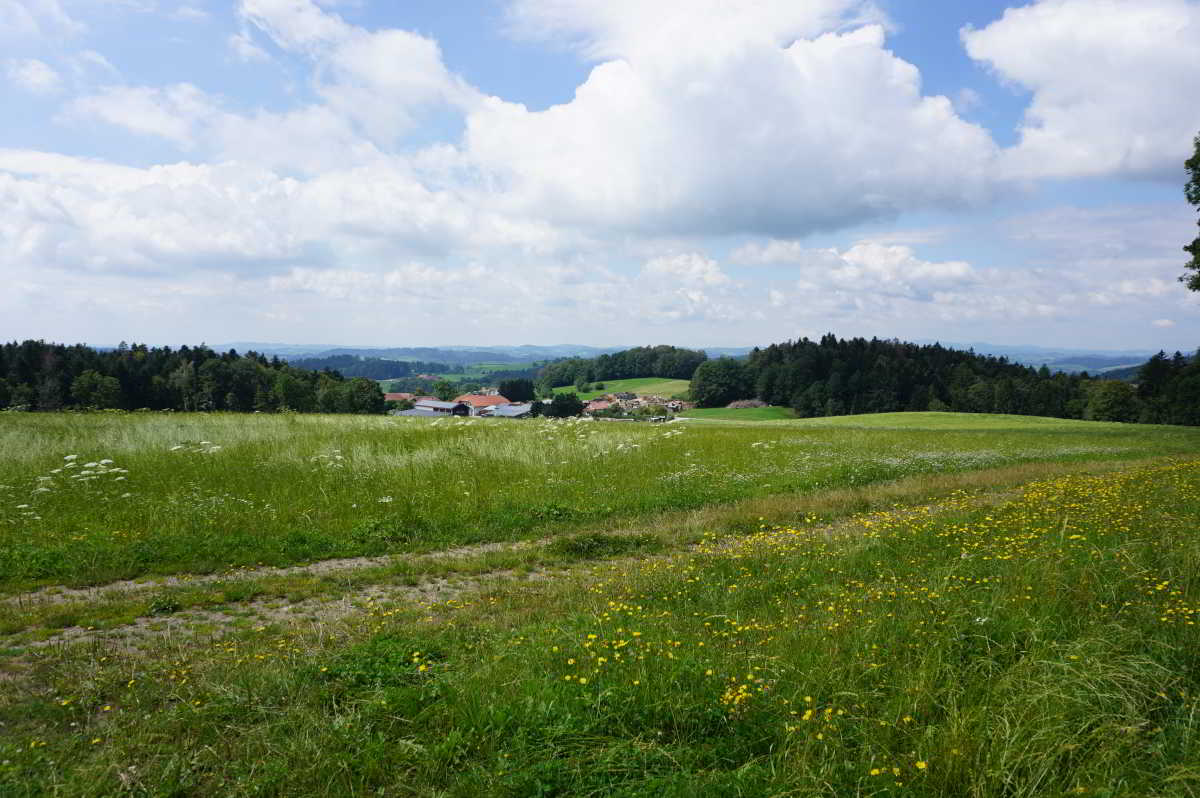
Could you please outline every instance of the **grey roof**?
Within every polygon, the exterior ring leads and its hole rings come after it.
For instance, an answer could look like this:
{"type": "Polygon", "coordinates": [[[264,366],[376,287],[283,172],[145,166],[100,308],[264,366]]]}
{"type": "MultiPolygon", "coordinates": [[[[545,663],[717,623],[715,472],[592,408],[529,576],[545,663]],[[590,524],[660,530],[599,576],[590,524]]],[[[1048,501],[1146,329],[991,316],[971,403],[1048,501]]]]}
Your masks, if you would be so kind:
{"type": "Polygon", "coordinates": [[[430,400],[424,400],[415,403],[415,408],[432,408],[450,410],[456,407],[461,403],[430,400]]]}
{"type": "Polygon", "coordinates": [[[402,411],[395,411],[391,414],[397,416],[422,417],[445,417],[446,414],[426,408],[420,407],[402,411]]]}
{"type": "Polygon", "coordinates": [[[531,411],[532,406],[530,402],[522,404],[515,404],[503,406],[496,406],[492,411],[491,415],[495,417],[516,417],[527,414],[531,411]]]}

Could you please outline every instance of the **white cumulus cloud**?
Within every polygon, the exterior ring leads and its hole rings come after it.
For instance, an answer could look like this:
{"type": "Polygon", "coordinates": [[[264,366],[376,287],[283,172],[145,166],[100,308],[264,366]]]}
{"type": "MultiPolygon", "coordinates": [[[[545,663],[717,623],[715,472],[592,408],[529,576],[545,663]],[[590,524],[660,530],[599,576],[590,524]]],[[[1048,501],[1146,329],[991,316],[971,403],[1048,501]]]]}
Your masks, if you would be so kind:
{"type": "Polygon", "coordinates": [[[999,77],[1034,93],[1020,129],[1020,142],[1004,154],[1004,173],[1022,178],[1118,175],[1175,177],[1200,125],[1200,104],[1188,99],[1200,96],[1200,58],[1196,57],[1200,33],[1200,3],[1190,0],[1041,0],[1026,6],[1008,9],[999,20],[980,30],[964,29],[962,37],[969,56],[990,66],[999,77]]]}
{"type": "MultiPolygon", "coordinates": [[[[887,51],[882,27],[873,25],[780,43],[806,26],[779,24],[765,31],[734,26],[722,47],[705,48],[714,31],[707,20],[676,3],[630,6],[630,33],[622,23],[614,35],[596,22],[604,46],[596,52],[617,56],[596,66],[571,102],[538,112],[492,98],[467,116],[466,148],[470,158],[500,177],[513,206],[567,224],[662,234],[757,232],[792,237],[921,208],[960,208],[985,201],[996,188],[990,167],[996,148],[986,131],[957,117],[948,98],[923,96],[918,69],[887,51]],[[656,48],[642,42],[640,30],[666,24],[676,31],[675,46],[656,48]]],[[[826,20],[800,15],[810,30],[826,20]]],[[[616,11],[595,14],[615,25],[616,11]]]]}

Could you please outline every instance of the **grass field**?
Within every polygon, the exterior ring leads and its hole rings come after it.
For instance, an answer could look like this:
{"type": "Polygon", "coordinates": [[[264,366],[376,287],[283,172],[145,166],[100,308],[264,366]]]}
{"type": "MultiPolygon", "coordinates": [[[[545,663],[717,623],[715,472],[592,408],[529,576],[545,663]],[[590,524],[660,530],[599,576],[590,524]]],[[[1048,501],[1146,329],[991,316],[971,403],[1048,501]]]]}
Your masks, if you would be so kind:
{"type": "Polygon", "coordinates": [[[1018,796],[1057,795],[1195,795],[1200,789],[1200,544],[1200,430],[1006,417],[917,414],[778,422],[683,422],[659,427],[581,422],[437,422],[310,416],[4,414],[0,419],[0,579],[0,795],[14,795],[819,795],[1018,796]],[[362,554],[391,556],[288,569],[257,568],[362,554]],[[175,575],[91,591],[66,587],[152,574],[175,575]]]}
{"type": "MultiPolygon", "coordinates": [[[[584,400],[598,398],[609,393],[628,392],[640,395],[648,395],[666,398],[681,394],[686,394],[690,387],[690,382],[686,380],[676,380],[656,378],[651,377],[604,381],[604,388],[600,390],[578,393],[578,397],[584,400]]],[[[577,393],[575,386],[562,386],[554,388],[555,393],[577,393]]]]}
{"type": "Polygon", "coordinates": [[[733,408],[697,408],[685,411],[679,414],[684,417],[708,420],[735,421],[761,421],[796,420],[794,412],[787,407],[733,408]]]}

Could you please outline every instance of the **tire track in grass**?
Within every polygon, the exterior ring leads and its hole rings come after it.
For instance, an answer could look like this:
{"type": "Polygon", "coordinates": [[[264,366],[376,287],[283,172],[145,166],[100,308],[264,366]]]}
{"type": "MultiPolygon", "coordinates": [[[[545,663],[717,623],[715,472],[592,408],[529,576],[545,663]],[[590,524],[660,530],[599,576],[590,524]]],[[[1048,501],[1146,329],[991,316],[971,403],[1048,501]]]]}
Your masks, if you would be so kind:
{"type": "MultiPolygon", "coordinates": [[[[278,624],[299,625],[308,622],[319,624],[340,621],[370,609],[372,604],[405,603],[424,609],[485,590],[500,583],[539,582],[592,570],[597,565],[614,566],[652,559],[673,557],[700,551],[717,551],[734,546],[741,535],[731,535],[698,543],[691,543],[653,555],[602,557],[523,570],[504,568],[475,574],[425,579],[414,585],[377,583],[355,588],[342,596],[310,598],[292,602],[282,598],[260,599],[234,603],[221,609],[201,608],[180,610],[165,616],[140,616],[131,622],[107,630],[76,626],[62,629],[44,639],[30,641],[14,647],[32,650],[83,643],[108,643],[127,650],[140,648],[138,643],[156,638],[203,635],[278,624]]],[[[894,518],[897,512],[917,517],[998,504],[1011,498],[1013,492],[1006,490],[963,499],[858,514],[813,529],[829,538],[845,537],[876,516],[886,514],[894,518]]],[[[525,543],[525,548],[550,546],[554,538],[525,543]]],[[[606,533],[617,537],[635,534],[627,530],[606,533]]],[[[336,574],[332,567],[325,567],[323,575],[336,574]]],[[[349,571],[365,567],[352,561],[349,571]]],[[[298,569],[273,569],[294,574],[298,569]]],[[[449,552],[439,552],[444,560],[449,552]]]]}
{"type": "MultiPolygon", "coordinates": [[[[371,568],[383,570],[398,563],[466,561],[489,553],[526,551],[535,555],[534,565],[521,568],[507,566],[449,575],[381,573],[378,582],[347,586],[347,593],[292,600],[281,595],[230,602],[217,606],[194,607],[141,616],[107,629],[70,625],[44,635],[41,639],[11,639],[8,646],[13,649],[44,649],[52,646],[109,641],[121,646],[136,648],[138,641],[169,635],[194,635],[244,627],[252,624],[292,623],[310,616],[318,622],[331,622],[349,617],[374,601],[397,601],[424,607],[484,589],[491,583],[524,579],[541,581],[559,574],[578,572],[599,563],[613,564],[678,555],[701,547],[725,547],[744,535],[745,531],[708,539],[702,544],[683,536],[658,555],[575,558],[553,557],[547,548],[562,536],[530,541],[488,543],[409,556],[396,555],[328,560],[301,566],[240,569],[225,574],[171,576],[149,582],[133,580],[86,588],[46,588],[0,600],[0,608],[11,608],[38,601],[64,605],[71,601],[95,602],[145,600],[157,590],[212,585],[235,590],[259,579],[351,576],[371,568]]],[[[1002,503],[1012,497],[1019,486],[1045,477],[1047,473],[1107,472],[1135,468],[1163,458],[1152,458],[1148,461],[1075,463],[1042,468],[1036,473],[1026,473],[1022,467],[998,469],[993,473],[1018,474],[1022,477],[968,498],[968,506],[977,507],[1002,503]]],[[[962,498],[928,503],[915,494],[909,502],[898,501],[869,512],[851,514],[815,529],[831,538],[848,534],[874,514],[900,512],[929,515],[965,509],[962,498]]],[[[943,489],[959,483],[978,489],[983,471],[945,475],[943,489]]],[[[644,534],[640,529],[608,529],[599,534],[616,537],[644,534]]],[[[839,491],[851,498],[891,484],[883,484],[839,491]]],[[[722,509],[743,511],[745,517],[758,517],[743,501],[722,509]]],[[[713,508],[692,512],[692,516],[703,520],[713,508]]],[[[682,516],[678,527],[685,529],[694,521],[682,516]]],[[[801,502],[821,497],[797,496],[801,502]]]]}

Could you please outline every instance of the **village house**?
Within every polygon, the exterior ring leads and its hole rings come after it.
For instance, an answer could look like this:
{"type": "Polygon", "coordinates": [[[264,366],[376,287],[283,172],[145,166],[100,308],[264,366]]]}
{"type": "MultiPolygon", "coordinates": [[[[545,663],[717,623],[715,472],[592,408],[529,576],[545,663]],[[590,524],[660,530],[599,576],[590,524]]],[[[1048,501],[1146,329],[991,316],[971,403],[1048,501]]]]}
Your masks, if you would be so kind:
{"type": "Polygon", "coordinates": [[[453,401],[467,405],[470,409],[470,415],[484,415],[490,413],[492,408],[512,404],[508,399],[498,394],[492,395],[474,393],[461,395],[453,401]]]}

